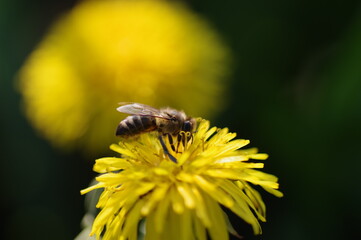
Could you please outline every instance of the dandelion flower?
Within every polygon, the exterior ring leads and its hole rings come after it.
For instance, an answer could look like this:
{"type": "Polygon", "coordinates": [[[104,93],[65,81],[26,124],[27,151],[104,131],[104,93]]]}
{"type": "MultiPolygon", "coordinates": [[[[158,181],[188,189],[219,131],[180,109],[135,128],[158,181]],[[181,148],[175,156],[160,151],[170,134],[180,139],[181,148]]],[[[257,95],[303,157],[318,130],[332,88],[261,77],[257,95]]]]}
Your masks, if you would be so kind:
{"type": "Polygon", "coordinates": [[[220,129],[214,127],[210,128],[209,121],[202,120],[189,142],[184,146],[180,145],[178,151],[168,150],[178,159],[177,163],[169,160],[157,138],[157,133],[146,133],[131,141],[123,141],[118,144],[112,144],[110,148],[121,155],[117,157],[107,157],[96,160],[94,171],[102,174],[96,178],[98,183],[80,192],[84,194],[96,189],[104,189],[96,206],[101,209],[93,224],[91,234],[104,240],[121,239],[137,239],[139,222],[145,220],[145,239],[207,239],[207,235],[214,239],[229,239],[227,215],[223,212],[222,207],[227,208],[251,225],[255,234],[262,233],[259,221],[265,221],[265,205],[260,195],[251,185],[257,185],[280,198],[283,194],[278,191],[278,184],[275,176],[256,170],[264,167],[258,160],[266,160],[267,154],[257,152],[256,148],[242,149],[250,141],[242,139],[233,140],[237,134],[228,132],[228,128],[220,129]]]}
{"type": "Polygon", "coordinates": [[[222,95],[226,87],[225,80],[229,72],[229,51],[214,30],[204,19],[193,13],[183,4],[171,1],[140,0],[136,1],[116,0],[95,1],[91,0],[82,2],[62,17],[50,30],[43,40],[26,61],[19,74],[19,89],[23,97],[23,106],[30,121],[41,134],[55,145],[64,148],[78,148],[97,153],[106,143],[110,144],[116,140],[111,133],[120,116],[112,110],[118,102],[142,102],[154,106],[172,105],[177,108],[181,106],[187,113],[208,116],[216,113],[222,103],[219,99],[225,99],[222,95]]]}

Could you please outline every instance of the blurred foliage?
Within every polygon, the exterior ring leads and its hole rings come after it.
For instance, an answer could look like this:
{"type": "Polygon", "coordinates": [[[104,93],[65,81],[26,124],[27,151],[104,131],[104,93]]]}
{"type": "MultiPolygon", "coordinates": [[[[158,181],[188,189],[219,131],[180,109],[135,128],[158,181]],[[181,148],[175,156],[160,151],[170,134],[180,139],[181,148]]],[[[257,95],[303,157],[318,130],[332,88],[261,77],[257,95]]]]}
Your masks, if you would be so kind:
{"type": "MultiPolygon", "coordinates": [[[[356,0],[338,1],[284,1],[231,1],[224,3],[217,1],[188,1],[190,7],[213,23],[230,45],[236,58],[235,66],[236,70],[229,95],[230,103],[217,118],[215,124],[221,127],[227,127],[238,133],[238,137],[251,139],[251,146],[260,146],[260,151],[269,153],[265,171],[279,176],[284,198],[280,199],[263,194],[268,207],[268,222],[262,225],[264,233],[262,237],[253,237],[247,225],[237,223],[235,228],[244,234],[245,239],[360,239],[358,227],[361,197],[358,185],[358,170],[361,165],[361,158],[359,152],[361,129],[361,93],[361,17],[361,4],[356,0]]],[[[5,221],[1,228],[3,239],[72,239],[79,233],[81,217],[84,212],[83,199],[78,190],[87,186],[93,176],[91,172],[91,162],[78,156],[62,154],[53,149],[32,130],[19,109],[19,95],[14,91],[13,80],[16,72],[57,16],[74,5],[74,1],[4,0],[0,2],[0,44],[1,48],[0,65],[0,111],[1,153],[2,211],[5,221]]]]}

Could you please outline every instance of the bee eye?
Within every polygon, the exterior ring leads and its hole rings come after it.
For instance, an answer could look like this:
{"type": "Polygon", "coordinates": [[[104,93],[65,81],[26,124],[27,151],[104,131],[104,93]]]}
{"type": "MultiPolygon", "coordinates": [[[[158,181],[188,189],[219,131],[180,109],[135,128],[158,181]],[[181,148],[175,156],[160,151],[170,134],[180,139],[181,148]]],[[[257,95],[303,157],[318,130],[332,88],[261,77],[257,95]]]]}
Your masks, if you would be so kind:
{"type": "Polygon", "coordinates": [[[183,125],[183,129],[182,130],[186,132],[190,132],[192,128],[192,123],[189,121],[185,121],[183,125]]]}

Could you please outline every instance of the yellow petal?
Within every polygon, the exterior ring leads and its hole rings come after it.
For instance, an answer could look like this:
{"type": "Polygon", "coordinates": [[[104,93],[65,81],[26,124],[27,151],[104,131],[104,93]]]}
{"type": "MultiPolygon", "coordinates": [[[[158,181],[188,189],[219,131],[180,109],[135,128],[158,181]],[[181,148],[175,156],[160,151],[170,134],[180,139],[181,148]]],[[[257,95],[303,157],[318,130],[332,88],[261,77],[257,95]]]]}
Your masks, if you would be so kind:
{"type": "Polygon", "coordinates": [[[117,144],[111,144],[110,147],[110,149],[121,154],[122,155],[124,155],[131,158],[135,158],[136,156],[129,150],[117,144]]]}
{"type": "Polygon", "coordinates": [[[206,158],[210,158],[216,160],[217,160],[221,157],[228,157],[230,153],[231,154],[234,154],[235,151],[245,145],[249,143],[249,141],[247,140],[235,140],[230,142],[229,142],[226,144],[221,145],[217,143],[217,146],[207,146],[207,150],[201,155],[205,157],[206,158]]]}
{"type": "Polygon", "coordinates": [[[237,153],[241,155],[245,155],[256,154],[258,153],[258,148],[249,148],[247,149],[243,149],[237,150],[237,153]]]}
{"type": "Polygon", "coordinates": [[[176,226],[175,225],[176,230],[176,234],[179,236],[179,240],[187,240],[192,239],[193,234],[192,223],[192,219],[191,210],[187,209],[185,209],[183,213],[179,215],[178,214],[179,219],[179,223],[178,227],[176,226]]]}
{"type": "Polygon", "coordinates": [[[276,190],[276,189],[265,186],[261,186],[263,185],[260,186],[268,192],[276,196],[277,197],[283,197],[283,193],[278,190],[276,190]]]}
{"type": "Polygon", "coordinates": [[[245,186],[245,189],[244,189],[247,196],[249,197],[257,211],[255,210],[256,213],[260,213],[258,214],[263,217],[260,218],[260,220],[265,221],[266,213],[266,207],[264,203],[260,194],[248,184],[246,183],[242,183],[239,181],[238,180],[237,185],[242,184],[245,186]]]}
{"type": "Polygon", "coordinates": [[[149,214],[158,203],[159,205],[159,201],[165,197],[167,192],[169,188],[169,185],[167,184],[163,184],[165,185],[158,185],[150,195],[149,199],[146,201],[141,210],[142,215],[145,216],[149,214]]]}
{"type": "Polygon", "coordinates": [[[239,155],[241,156],[231,156],[222,158],[217,160],[215,163],[229,163],[234,162],[245,161],[249,159],[249,157],[244,155],[239,155]]]}
{"type": "Polygon", "coordinates": [[[191,209],[195,208],[196,204],[195,202],[194,195],[188,185],[184,183],[177,183],[177,189],[181,196],[183,197],[185,206],[191,209]]]}
{"type": "Polygon", "coordinates": [[[143,239],[147,240],[151,240],[162,239],[161,236],[161,232],[158,232],[156,228],[155,221],[156,223],[155,217],[155,213],[153,212],[151,212],[147,217],[145,221],[145,233],[146,231],[145,238],[143,239]]]}
{"type": "Polygon", "coordinates": [[[214,199],[225,206],[229,208],[229,207],[233,206],[234,202],[232,198],[226,193],[219,188],[218,187],[218,186],[208,181],[204,178],[198,175],[194,177],[195,181],[200,188],[201,188],[214,199]]]}
{"type": "Polygon", "coordinates": [[[212,167],[212,169],[224,170],[227,169],[234,169],[234,171],[240,171],[245,168],[262,168],[264,167],[264,163],[259,163],[243,162],[239,161],[231,162],[219,162],[217,161],[212,167]]]}
{"type": "MultiPolygon", "coordinates": [[[[251,224],[255,233],[255,234],[259,234],[261,229],[257,219],[254,215],[252,211],[251,212],[250,207],[255,211],[257,212],[257,210],[253,204],[248,197],[248,196],[243,193],[235,184],[228,180],[225,180],[221,182],[220,186],[227,191],[235,200],[235,204],[229,209],[231,210],[245,221],[250,224],[251,224]]],[[[263,221],[264,219],[261,214],[259,216],[263,221]]]]}
{"type": "Polygon", "coordinates": [[[195,209],[197,217],[199,218],[205,227],[210,227],[211,225],[211,221],[209,216],[207,207],[206,206],[204,201],[204,197],[205,193],[204,192],[200,192],[196,186],[192,185],[190,185],[191,190],[195,197],[196,205],[197,206],[195,209]]]}
{"type": "Polygon", "coordinates": [[[123,226],[125,219],[126,211],[125,209],[121,209],[120,211],[114,218],[107,226],[108,230],[104,233],[104,235],[102,239],[106,240],[106,239],[110,240],[114,238],[114,236],[118,236],[119,239],[123,238],[122,237],[122,232],[123,226]]]}
{"type": "Polygon", "coordinates": [[[170,210],[168,213],[167,218],[167,222],[166,220],[165,225],[163,231],[164,240],[171,239],[178,239],[180,235],[179,227],[180,222],[179,215],[174,212],[175,211],[170,210]]]}
{"type": "Polygon", "coordinates": [[[248,155],[250,157],[248,158],[259,160],[266,160],[268,158],[268,154],[262,153],[258,153],[256,154],[252,154],[248,155]]]}
{"type": "Polygon", "coordinates": [[[167,214],[169,210],[170,203],[170,198],[171,197],[167,196],[160,201],[155,210],[154,215],[155,228],[158,233],[159,231],[159,233],[163,231],[166,220],[167,214]]]}
{"type": "Polygon", "coordinates": [[[181,181],[189,183],[193,183],[193,175],[185,172],[181,172],[178,174],[177,175],[176,179],[181,181]]]}
{"type": "Polygon", "coordinates": [[[99,188],[103,188],[105,184],[103,183],[99,183],[95,185],[93,185],[87,188],[80,191],[81,194],[83,195],[91,191],[99,188]]]}
{"type": "Polygon", "coordinates": [[[137,201],[132,208],[128,213],[126,217],[126,220],[124,225],[123,234],[125,239],[132,239],[137,240],[138,224],[141,218],[141,214],[140,211],[143,205],[144,205],[144,201],[145,200],[141,199],[137,201]]]}
{"type": "Polygon", "coordinates": [[[276,176],[259,171],[252,169],[245,169],[242,176],[243,180],[250,182],[256,185],[259,185],[263,187],[267,187],[277,189],[279,185],[278,182],[277,184],[278,179],[276,176]]]}
{"type": "Polygon", "coordinates": [[[219,128],[215,127],[213,127],[207,131],[204,135],[203,137],[203,141],[209,140],[207,139],[214,134],[217,130],[219,128]]]}
{"type": "Polygon", "coordinates": [[[129,181],[129,177],[128,177],[126,172],[122,171],[124,172],[116,173],[107,173],[96,177],[96,181],[103,183],[108,186],[116,186],[126,181],[129,181]]]}
{"type": "Polygon", "coordinates": [[[176,191],[175,187],[171,187],[169,195],[170,199],[171,198],[173,210],[178,214],[182,214],[183,213],[185,208],[184,206],[184,202],[178,191],[176,191]]]}
{"type": "Polygon", "coordinates": [[[95,164],[93,168],[94,171],[99,173],[103,173],[110,172],[123,169],[126,169],[132,166],[127,160],[121,158],[109,157],[105,157],[103,158],[97,159],[95,164]]]}
{"type": "Polygon", "coordinates": [[[116,211],[115,206],[110,206],[106,208],[103,208],[99,213],[93,223],[92,230],[90,234],[91,235],[95,234],[95,235],[99,236],[101,233],[103,229],[105,224],[109,221],[109,217],[115,214],[113,213],[116,211]]]}
{"type": "Polygon", "coordinates": [[[204,172],[204,174],[205,174],[212,177],[221,178],[232,179],[236,180],[240,180],[244,179],[244,176],[243,171],[245,170],[235,169],[210,169],[204,172]]]}
{"type": "Polygon", "coordinates": [[[225,240],[229,239],[229,237],[227,229],[226,221],[223,214],[223,211],[215,200],[207,196],[205,196],[205,204],[207,207],[209,213],[211,224],[210,228],[208,228],[208,231],[212,240],[225,240]]]}
{"type": "Polygon", "coordinates": [[[193,213],[193,222],[195,234],[197,240],[206,240],[207,238],[206,229],[204,225],[200,219],[193,213]]]}

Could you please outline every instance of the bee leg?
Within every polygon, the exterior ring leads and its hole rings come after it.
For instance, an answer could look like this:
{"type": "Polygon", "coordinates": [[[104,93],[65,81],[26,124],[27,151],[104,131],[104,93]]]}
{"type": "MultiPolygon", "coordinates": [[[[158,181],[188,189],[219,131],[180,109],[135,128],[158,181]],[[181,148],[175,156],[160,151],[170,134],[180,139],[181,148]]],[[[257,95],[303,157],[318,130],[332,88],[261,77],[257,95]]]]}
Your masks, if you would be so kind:
{"type": "Polygon", "coordinates": [[[194,142],[193,141],[193,135],[194,134],[190,133],[190,137],[188,141],[194,142]]]}
{"type": "Polygon", "coordinates": [[[175,145],[174,147],[173,137],[169,134],[167,134],[168,140],[173,151],[176,152],[175,145]]]}
{"type": "Polygon", "coordinates": [[[178,152],[178,151],[180,144],[182,140],[182,132],[180,132],[177,136],[177,154],[178,152]]]}
{"type": "Polygon", "coordinates": [[[193,135],[189,132],[186,132],[184,135],[184,143],[185,149],[188,144],[188,142],[192,140],[193,139],[193,135]]]}
{"type": "Polygon", "coordinates": [[[186,147],[187,146],[189,141],[191,140],[193,135],[189,132],[186,132],[185,134],[184,141],[185,149],[186,147]]]}
{"type": "Polygon", "coordinates": [[[169,153],[169,152],[167,148],[161,135],[159,136],[158,137],[158,138],[162,146],[164,152],[170,159],[172,161],[176,163],[177,163],[177,159],[169,153]]]}
{"type": "Polygon", "coordinates": [[[181,139],[180,140],[183,146],[185,152],[185,149],[186,151],[188,141],[186,140],[188,140],[187,137],[187,133],[186,132],[182,132],[181,139]]]}

